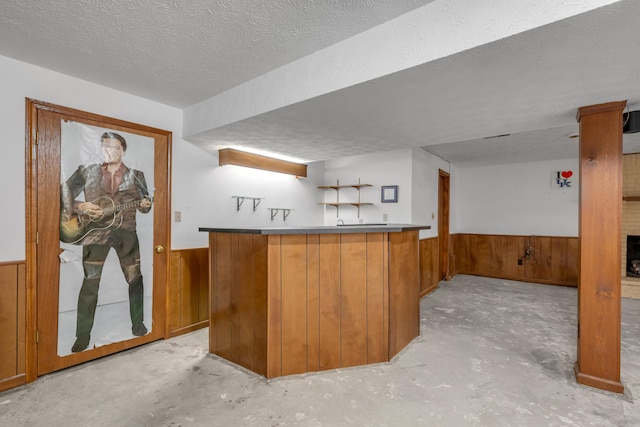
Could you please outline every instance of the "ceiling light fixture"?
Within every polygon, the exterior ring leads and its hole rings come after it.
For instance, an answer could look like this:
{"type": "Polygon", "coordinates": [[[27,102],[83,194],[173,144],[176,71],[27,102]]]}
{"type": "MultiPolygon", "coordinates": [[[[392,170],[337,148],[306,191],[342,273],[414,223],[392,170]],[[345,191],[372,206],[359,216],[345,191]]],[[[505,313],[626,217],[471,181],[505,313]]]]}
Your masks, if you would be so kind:
{"type": "Polygon", "coordinates": [[[307,177],[307,165],[273,158],[228,148],[218,150],[219,158],[219,165],[233,165],[246,167],[293,175],[300,177],[307,177]]]}

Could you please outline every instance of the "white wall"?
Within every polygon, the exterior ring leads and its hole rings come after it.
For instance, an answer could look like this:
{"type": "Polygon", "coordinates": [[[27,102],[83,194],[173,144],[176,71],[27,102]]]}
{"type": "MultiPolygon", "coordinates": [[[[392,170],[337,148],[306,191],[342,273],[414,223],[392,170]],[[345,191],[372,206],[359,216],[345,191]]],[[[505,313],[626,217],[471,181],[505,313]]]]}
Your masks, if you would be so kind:
{"type": "Polygon", "coordinates": [[[3,178],[0,184],[0,196],[4,208],[0,214],[0,233],[3,237],[0,247],[0,261],[25,260],[25,98],[31,98],[47,102],[172,131],[178,147],[181,142],[181,111],[84,81],[0,56],[0,68],[2,75],[0,83],[0,127],[3,132],[3,154],[0,158],[0,168],[3,178]]]}
{"type": "Polygon", "coordinates": [[[565,236],[577,236],[579,208],[578,159],[541,162],[536,162],[487,167],[459,169],[458,232],[463,233],[565,236]],[[552,185],[552,174],[557,171],[569,171],[573,171],[572,187],[567,189],[555,189],[552,185]]]}
{"type": "MultiPolygon", "coordinates": [[[[182,223],[172,222],[172,249],[203,247],[207,245],[206,234],[198,232],[198,227],[306,225],[336,224],[336,208],[319,206],[318,202],[335,200],[335,190],[317,190],[318,185],[333,184],[339,179],[342,185],[360,182],[373,185],[361,190],[361,201],[375,203],[360,208],[360,218],[366,223],[379,223],[387,213],[389,223],[410,223],[431,225],[431,229],[420,233],[423,238],[437,235],[437,221],[430,218],[432,213],[437,217],[437,174],[439,169],[451,172],[451,232],[476,233],[555,235],[577,236],[578,213],[577,160],[532,163],[482,168],[458,169],[419,149],[406,149],[326,161],[309,165],[309,177],[300,180],[292,176],[227,166],[217,167],[217,157],[201,150],[182,138],[182,112],[177,109],[84,81],[0,56],[0,69],[3,77],[0,81],[0,126],[3,130],[3,154],[0,158],[2,177],[0,196],[4,207],[0,216],[0,262],[25,260],[25,101],[26,97],[167,130],[173,132],[172,169],[172,211],[182,211],[182,223]],[[550,183],[552,171],[572,169],[576,174],[575,187],[569,190],[552,190],[550,183]],[[380,203],[381,185],[399,185],[398,203],[380,203]],[[247,200],[238,212],[233,195],[264,198],[255,213],[247,200]],[[281,213],[271,222],[269,207],[293,209],[285,224],[281,213]]],[[[358,222],[357,209],[352,206],[340,207],[340,217],[347,223],[358,222]]],[[[341,201],[355,200],[357,194],[354,188],[341,190],[341,201]]]]}
{"type": "Polygon", "coordinates": [[[412,218],[411,223],[431,226],[431,230],[423,230],[420,234],[421,238],[438,237],[438,220],[439,212],[438,208],[439,170],[442,170],[450,174],[450,222],[449,227],[450,233],[455,233],[457,225],[455,212],[457,200],[456,196],[457,169],[447,162],[421,149],[413,149],[412,176],[412,218]]]}
{"type": "Polygon", "coordinates": [[[173,230],[172,246],[176,249],[202,247],[206,247],[208,242],[206,233],[193,233],[200,227],[286,226],[307,225],[323,225],[323,212],[318,204],[322,199],[323,194],[317,188],[323,181],[323,162],[313,163],[308,166],[308,177],[299,179],[294,176],[229,165],[220,167],[217,156],[209,154],[190,144],[185,144],[181,149],[180,156],[174,159],[173,182],[173,210],[182,212],[182,222],[172,224],[173,230]],[[254,213],[252,200],[246,199],[237,211],[237,201],[231,196],[239,196],[263,198],[254,213]],[[280,211],[272,222],[269,208],[292,209],[285,222],[280,211]]]}
{"type": "Polygon", "coordinates": [[[198,232],[198,226],[262,225],[282,225],[281,218],[271,222],[266,207],[296,208],[286,222],[293,225],[304,224],[322,224],[322,211],[316,203],[321,200],[322,193],[315,188],[322,179],[322,163],[309,167],[309,178],[297,180],[293,177],[265,172],[257,173],[232,171],[233,166],[217,167],[217,158],[195,147],[182,138],[182,114],[181,110],[41,68],[0,56],[0,69],[3,75],[0,84],[0,127],[3,132],[3,150],[0,162],[2,177],[0,184],[0,199],[4,203],[0,216],[0,262],[25,260],[25,98],[31,98],[59,105],[171,131],[173,135],[172,166],[172,210],[183,210],[182,223],[172,223],[172,248],[203,247],[207,245],[206,234],[198,232]],[[235,205],[230,196],[235,194],[266,197],[256,215],[250,215],[245,205],[240,212],[235,212],[235,205]]]}
{"type": "MultiPolygon", "coordinates": [[[[430,230],[422,230],[419,237],[426,238],[437,236],[438,201],[438,184],[439,168],[451,173],[452,195],[451,210],[455,209],[454,188],[456,169],[441,159],[419,149],[405,149],[325,161],[325,184],[334,185],[338,179],[341,185],[357,183],[359,178],[361,183],[372,184],[372,187],[364,187],[361,192],[361,202],[373,202],[374,206],[361,206],[360,217],[365,223],[378,223],[383,221],[383,214],[388,214],[388,223],[401,223],[432,226],[430,230]],[[381,187],[385,185],[398,185],[398,203],[381,203],[381,187]]],[[[356,208],[351,206],[340,207],[340,218],[347,223],[355,223],[359,221],[356,208]]],[[[336,208],[327,205],[325,212],[325,225],[333,225],[337,222],[336,208]]],[[[355,189],[347,188],[340,191],[340,201],[355,200],[356,194],[355,189]]],[[[325,201],[335,201],[335,190],[326,190],[325,201]]],[[[451,231],[455,232],[456,218],[451,215],[451,231]]]]}
{"type": "MultiPolygon", "coordinates": [[[[357,183],[359,178],[362,184],[371,184],[371,187],[365,187],[361,189],[360,202],[372,202],[373,204],[360,207],[360,218],[366,223],[383,223],[383,213],[388,215],[387,223],[411,223],[411,171],[412,161],[410,148],[379,153],[349,157],[325,161],[325,185],[335,185],[338,179],[341,185],[347,185],[357,183]],[[398,203],[381,203],[381,186],[398,185],[398,203]]],[[[335,225],[339,216],[345,223],[358,223],[357,210],[355,206],[340,206],[338,217],[335,207],[329,206],[325,207],[324,225],[335,225]]],[[[358,192],[352,188],[340,189],[340,202],[356,201],[358,192]]],[[[326,202],[336,201],[336,191],[329,189],[325,191],[324,198],[326,202]]]]}

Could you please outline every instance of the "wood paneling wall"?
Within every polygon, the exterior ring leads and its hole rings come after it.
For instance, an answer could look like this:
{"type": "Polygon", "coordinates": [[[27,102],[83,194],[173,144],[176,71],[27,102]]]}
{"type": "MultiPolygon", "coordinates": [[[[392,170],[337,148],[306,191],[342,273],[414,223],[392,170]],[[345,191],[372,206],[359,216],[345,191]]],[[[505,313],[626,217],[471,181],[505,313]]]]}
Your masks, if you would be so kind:
{"type": "Polygon", "coordinates": [[[421,239],[419,242],[420,276],[420,293],[419,297],[421,298],[433,291],[438,287],[439,279],[439,253],[440,247],[438,238],[430,238],[428,239],[421,239]]]}
{"type": "Polygon", "coordinates": [[[170,256],[170,278],[168,286],[168,311],[169,333],[171,337],[190,332],[208,326],[209,322],[208,293],[209,269],[208,248],[173,250],[170,256]]]}
{"type": "Polygon", "coordinates": [[[389,245],[388,267],[389,271],[389,351],[389,359],[395,356],[419,335],[420,321],[419,295],[420,287],[419,248],[419,231],[406,231],[398,233],[388,233],[389,245]]]}
{"type": "MultiPolygon", "coordinates": [[[[209,351],[265,376],[267,368],[267,251],[268,236],[263,235],[219,233],[209,233],[210,250],[209,255],[211,265],[209,351]]],[[[271,338],[274,342],[282,337],[275,332],[271,338]]],[[[271,309],[279,312],[278,306],[271,309]]]]}
{"type": "Polygon", "coordinates": [[[269,309],[269,331],[279,331],[282,338],[280,345],[269,345],[270,355],[267,376],[271,377],[381,362],[389,359],[388,337],[388,250],[387,235],[382,233],[360,234],[296,235],[269,236],[269,266],[271,290],[269,297],[269,308],[279,307],[279,312],[269,309]]]}
{"type": "Polygon", "coordinates": [[[26,383],[25,371],[25,335],[26,331],[25,326],[26,316],[25,318],[26,300],[25,289],[26,285],[25,276],[25,266],[24,262],[0,263],[0,392],[26,383]]]}
{"type": "Polygon", "coordinates": [[[309,235],[264,235],[221,233],[210,233],[211,289],[210,351],[269,378],[286,375],[388,361],[419,334],[419,276],[417,231],[400,233],[313,234],[309,235]]]}
{"type": "Polygon", "coordinates": [[[578,256],[579,250],[578,237],[529,236],[505,235],[465,234],[454,234],[453,239],[455,273],[492,277],[539,283],[570,286],[577,286],[578,274],[578,256]]]}

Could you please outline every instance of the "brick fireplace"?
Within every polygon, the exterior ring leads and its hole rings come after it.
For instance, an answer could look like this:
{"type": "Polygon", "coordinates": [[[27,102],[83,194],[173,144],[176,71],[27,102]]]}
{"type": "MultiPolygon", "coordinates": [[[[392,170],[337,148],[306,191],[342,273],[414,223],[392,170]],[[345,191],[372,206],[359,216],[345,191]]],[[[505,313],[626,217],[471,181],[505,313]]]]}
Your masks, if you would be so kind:
{"type": "Polygon", "coordinates": [[[626,262],[626,267],[625,271],[626,277],[640,278],[640,236],[634,235],[627,235],[626,262]]]}
{"type": "Polygon", "coordinates": [[[632,269],[631,261],[638,259],[640,261],[640,154],[628,154],[623,156],[623,191],[622,214],[622,237],[621,246],[622,258],[621,262],[622,274],[622,297],[640,298],[640,274],[635,273],[632,269]]]}

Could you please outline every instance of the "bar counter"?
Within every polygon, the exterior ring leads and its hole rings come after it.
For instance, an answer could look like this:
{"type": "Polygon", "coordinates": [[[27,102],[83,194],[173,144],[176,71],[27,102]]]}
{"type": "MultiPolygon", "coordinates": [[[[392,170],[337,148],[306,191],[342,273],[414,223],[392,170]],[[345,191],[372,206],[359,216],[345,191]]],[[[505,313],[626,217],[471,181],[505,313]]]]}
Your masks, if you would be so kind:
{"type": "Polygon", "coordinates": [[[359,233],[386,232],[399,232],[426,229],[430,229],[430,226],[424,226],[405,224],[345,224],[334,226],[314,226],[292,227],[257,227],[235,228],[215,228],[201,227],[198,231],[207,232],[222,232],[248,234],[261,234],[265,235],[278,234],[282,235],[297,234],[336,234],[359,233]]]}
{"type": "Polygon", "coordinates": [[[405,224],[358,224],[334,226],[293,227],[199,228],[209,234],[210,296],[209,348],[210,352],[268,378],[388,361],[419,335],[419,230],[431,227],[405,224]]]}

